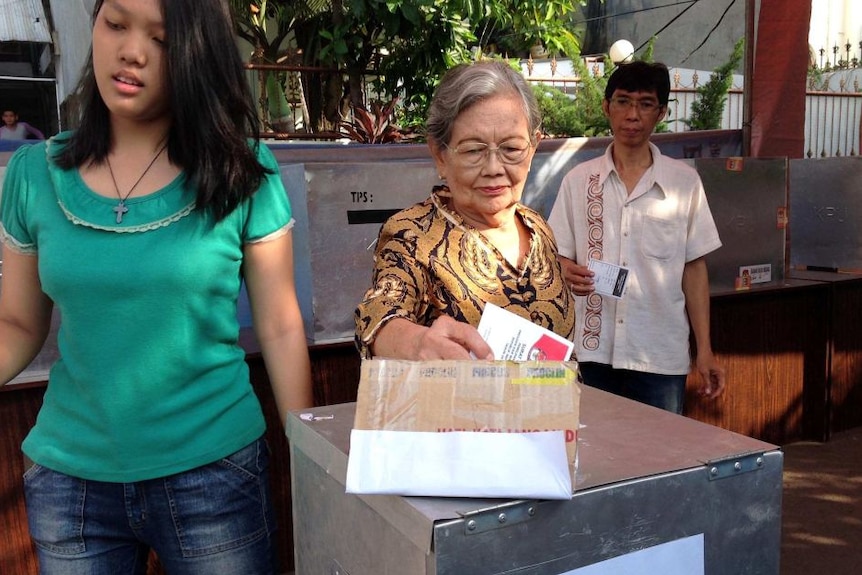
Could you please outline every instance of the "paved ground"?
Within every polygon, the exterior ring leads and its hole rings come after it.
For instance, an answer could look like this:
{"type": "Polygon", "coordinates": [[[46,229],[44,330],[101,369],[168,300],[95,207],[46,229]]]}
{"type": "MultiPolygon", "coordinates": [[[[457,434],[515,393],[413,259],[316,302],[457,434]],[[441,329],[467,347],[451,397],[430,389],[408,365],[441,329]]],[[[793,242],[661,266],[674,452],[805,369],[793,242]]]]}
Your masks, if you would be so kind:
{"type": "Polygon", "coordinates": [[[862,427],[836,434],[826,443],[801,442],[784,446],[784,485],[782,509],[782,526],[781,575],[857,575],[862,573],[862,427]]]}

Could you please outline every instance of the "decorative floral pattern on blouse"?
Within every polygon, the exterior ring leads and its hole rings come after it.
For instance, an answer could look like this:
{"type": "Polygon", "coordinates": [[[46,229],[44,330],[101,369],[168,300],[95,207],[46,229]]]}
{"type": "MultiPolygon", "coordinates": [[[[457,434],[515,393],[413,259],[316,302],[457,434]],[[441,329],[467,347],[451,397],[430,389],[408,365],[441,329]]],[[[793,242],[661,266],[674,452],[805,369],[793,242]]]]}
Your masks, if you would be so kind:
{"type": "Polygon", "coordinates": [[[428,199],[394,215],[384,224],[378,237],[372,285],[355,311],[357,347],[364,358],[371,357],[370,346],[380,328],[392,318],[404,318],[420,325],[430,326],[442,314],[478,326],[485,303],[490,302],[572,340],[575,321],[574,299],[564,281],[552,232],[543,218],[535,211],[522,205],[517,206],[516,213],[531,233],[530,249],[520,270],[513,266],[482,233],[464,222],[460,216],[446,207],[447,187],[437,186],[428,199]]]}

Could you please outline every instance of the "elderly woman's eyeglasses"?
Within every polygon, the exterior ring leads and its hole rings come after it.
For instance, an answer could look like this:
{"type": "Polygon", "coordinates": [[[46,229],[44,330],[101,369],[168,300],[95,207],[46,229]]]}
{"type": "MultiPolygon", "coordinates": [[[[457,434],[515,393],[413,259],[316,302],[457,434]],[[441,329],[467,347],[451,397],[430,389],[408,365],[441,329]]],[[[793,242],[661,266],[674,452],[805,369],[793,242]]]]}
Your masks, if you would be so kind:
{"type": "Polygon", "coordinates": [[[527,140],[516,139],[506,141],[494,147],[488,144],[479,142],[467,142],[454,147],[443,144],[453,154],[456,161],[463,166],[472,167],[478,166],[486,162],[491,152],[495,153],[501,163],[513,165],[523,162],[529,154],[532,144],[527,140]]]}
{"type": "Polygon", "coordinates": [[[626,97],[613,97],[610,101],[611,106],[619,110],[623,110],[628,111],[631,107],[635,107],[636,110],[641,113],[648,114],[654,112],[660,108],[661,106],[658,101],[650,99],[637,99],[626,97]]]}

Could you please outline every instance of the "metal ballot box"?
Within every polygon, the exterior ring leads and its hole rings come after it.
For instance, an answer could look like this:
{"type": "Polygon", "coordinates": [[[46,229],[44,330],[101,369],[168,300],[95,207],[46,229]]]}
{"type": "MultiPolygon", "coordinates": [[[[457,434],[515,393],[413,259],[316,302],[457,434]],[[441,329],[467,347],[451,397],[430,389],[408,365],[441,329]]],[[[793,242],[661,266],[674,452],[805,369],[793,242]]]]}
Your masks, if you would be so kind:
{"type": "Polygon", "coordinates": [[[581,428],[579,432],[579,461],[574,498],[564,501],[489,500],[344,494],[347,454],[356,404],[342,404],[289,414],[287,426],[291,452],[296,575],[480,575],[514,574],[523,575],[640,574],[777,575],[779,571],[781,503],[783,455],[776,446],[587,387],[581,395],[581,428]]]}

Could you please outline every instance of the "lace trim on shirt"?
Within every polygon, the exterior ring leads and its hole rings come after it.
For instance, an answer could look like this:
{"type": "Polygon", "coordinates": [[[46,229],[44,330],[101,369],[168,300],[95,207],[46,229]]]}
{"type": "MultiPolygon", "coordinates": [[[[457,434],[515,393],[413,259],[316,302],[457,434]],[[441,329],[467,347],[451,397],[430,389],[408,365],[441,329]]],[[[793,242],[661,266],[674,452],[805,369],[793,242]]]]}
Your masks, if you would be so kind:
{"type": "Polygon", "coordinates": [[[62,201],[58,199],[58,203],[67,219],[76,225],[81,225],[90,228],[118,233],[129,233],[146,232],[165,227],[189,215],[195,209],[195,201],[192,202],[170,216],[155,221],[140,225],[120,228],[116,227],[104,226],[86,221],[80,218],[69,211],[62,201]]]}
{"type": "Polygon", "coordinates": [[[280,228],[269,234],[257,239],[252,240],[245,242],[248,244],[254,244],[267,242],[278,238],[286,234],[294,227],[295,223],[295,219],[291,218],[289,222],[280,228]]]}
{"type": "Polygon", "coordinates": [[[25,244],[18,241],[10,234],[6,230],[2,223],[0,223],[0,241],[12,250],[18,253],[26,255],[33,255],[37,254],[37,250],[35,244],[25,244]]]}

